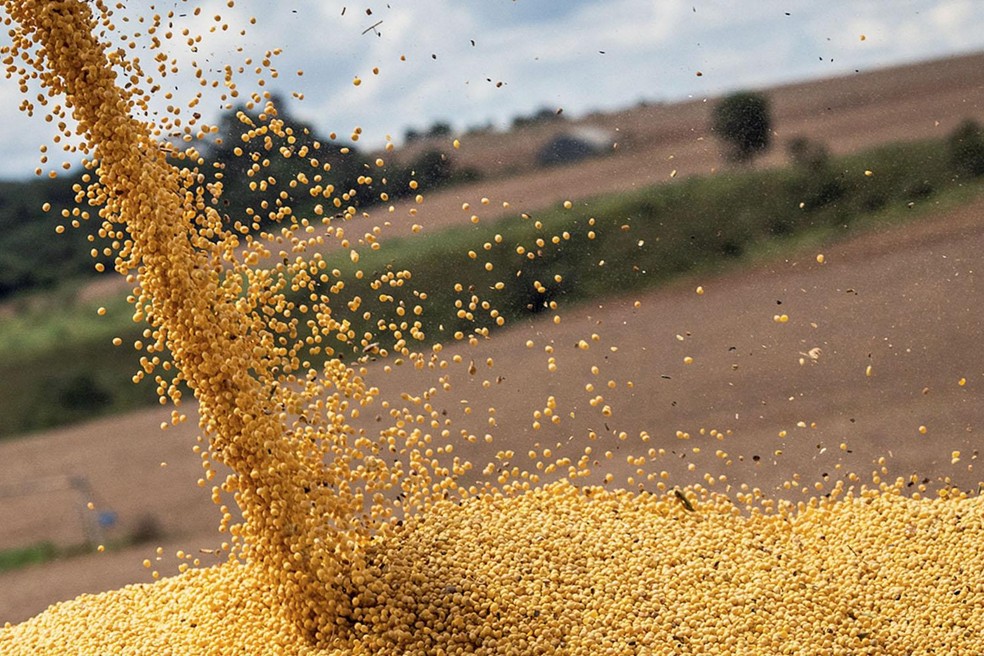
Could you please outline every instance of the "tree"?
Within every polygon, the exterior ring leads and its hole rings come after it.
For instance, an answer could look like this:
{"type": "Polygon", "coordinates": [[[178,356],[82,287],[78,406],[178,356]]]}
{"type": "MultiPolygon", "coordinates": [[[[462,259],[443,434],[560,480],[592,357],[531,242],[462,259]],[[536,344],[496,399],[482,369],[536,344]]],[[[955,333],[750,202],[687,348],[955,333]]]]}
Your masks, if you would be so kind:
{"type": "Polygon", "coordinates": [[[517,116],[513,118],[512,125],[513,129],[517,129],[551,122],[564,120],[562,114],[562,110],[557,110],[546,107],[542,107],[538,110],[529,116],[517,116]]]}
{"type": "Polygon", "coordinates": [[[748,162],[756,155],[769,148],[771,133],[771,120],[768,99],[761,94],[750,92],[739,92],[723,98],[712,111],[712,131],[725,143],[727,150],[726,155],[731,161],[748,162]]]}
{"type": "Polygon", "coordinates": [[[968,119],[948,136],[948,146],[951,164],[959,174],[974,178],[984,175],[984,129],[975,121],[968,119]]]}

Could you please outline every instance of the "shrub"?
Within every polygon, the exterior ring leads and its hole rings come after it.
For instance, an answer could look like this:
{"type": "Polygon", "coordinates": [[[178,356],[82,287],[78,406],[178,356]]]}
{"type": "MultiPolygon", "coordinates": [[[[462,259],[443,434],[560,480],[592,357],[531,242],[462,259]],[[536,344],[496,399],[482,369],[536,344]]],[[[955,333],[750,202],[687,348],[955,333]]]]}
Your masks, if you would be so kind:
{"type": "Polygon", "coordinates": [[[968,119],[952,132],[948,139],[948,147],[951,165],[957,173],[971,177],[978,177],[984,174],[984,129],[975,121],[968,119]]]}
{"type": "Polygon", "coordinates": [[[739,92],[726,97],[714,108],[712,116],[712,130],[726,145],[726,156],[733,161],[744,162],[749,161],[755,156],[769,147],[771,138],[771,117],[767,98],[762,94],[750,92],[739,92]]]}

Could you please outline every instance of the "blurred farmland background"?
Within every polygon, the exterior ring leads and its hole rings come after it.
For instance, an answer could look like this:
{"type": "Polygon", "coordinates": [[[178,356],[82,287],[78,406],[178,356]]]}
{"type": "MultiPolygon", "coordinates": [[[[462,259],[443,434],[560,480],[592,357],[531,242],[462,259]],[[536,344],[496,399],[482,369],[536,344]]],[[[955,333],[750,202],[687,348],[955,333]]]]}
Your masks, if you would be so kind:
{"type": "MultiPolygon", "coordinates": [[[[786,449],[809,481],[829,472],[818,446],[833,450],[843,441],[871,458],[892,449],[900,468],[946,470],[949,458],[931,457],[913,434],[919,424],[931,426],[934,454],[972,443],[982,415],[974,396],[984,383],[984,349],[978,348],[983,292],[974,279],[984,238],[984,54],[755,91],[766,121],[764,135],[746,148],[729,140],[717,114],[728,98],[638,106],[571,119],[557,106],[516,117],[508,130],[488,128],[457,133],[445,122],[407,130],[403,146],[385,156],[388,200],[380,201],[381,187],[359,188],[358,179],[379,154],[334,141],[293,116],[285,99],[281,117],[331,148],[335,187],[359,190],[351,202],[378,221],[393,205],[380,252],[364,254],[360,267],[380,271],[394,262],[414,272],[414,288],[428,292],[425,314],[430,338],[438,340],[494,322],[457,316],[447,267],[464,286],[487,291],[507,272],[523,270],[494,301],[508,321],[500,339],[489,344],[497,362],[492,393],[474,387],[474,397],[497,408],[499,436],[521,447],[541,437],[530,431],[530,400],[552,394],[576,404],[584,373],[532,381],[527,369],[542,363],[523,346],[528,338],[568,346],[603,325],[622,355],[611,352],[611,369],[636,386],[617,403],[617,425],[666,437],[681,429],[735,427],[735,452],[773,453],[762,446],[780,429],[816,420],[820,431],[786,449]],[[570,238],[530,263],[515,247],[566,231],[570,238]],[[560,328],[548,327],[550,302],[559,303],[566,317],[560,328]],[[491,273],[468,262],[469,249],[493,265],[491,273]],[[407,184],[418,179],[426,200],[418,206],[407,184]],[[792,317],[780,335],[772,316],[792,317]],[[693,370],[679,365],[686,354],[697,359],[693,370]],[[697,283],[708,289],[703,298],[692,294],[697,283]],[[873,362],[878,379],[863,374],[873,362]]],[[[92,221],[56,237],[57,216],[71,204],[77,179],[0,183],[0,528],[0,621],[24,619],[58,598],[140,579],[139,561],[130,548],[215,543],[216,512],[198,488],[193,425],[159,433],[163,411],[151,384],[130,382],[138,364],[130,346],[144,330],[130,320],[126,286],[115,273],[95,273],[96,261],[112,269],[92,221]],[[116,555],[86,553],[95,542],[106,543],[116,555]],[[44,561],[47,575],[29,566],[44,561]]],[[[212,145],[205,155],[224,169],[227,194],[219,211],[237,218],[257,199],[245,193],[250,175],[228,145],[212,145]]],[[[604,422],[586,412],[555,437],[601,429],[604,422]]],[[[428,385],[406,371],[385,380],[394,390],[428,385]]],[[[755,461],[758,480],[777,485],[783,477],[755,461]]],[[[333,267],[352,269],[347,252],[327,252],[333,267]]],[[[337,344],[344,357],[357,359],[363,347],[337,344]]],[[[313,204],[297,197],[294,215],[310,214],[313,204]]],[[[223,122],[223,134],[235,134],[231,114],[223,122]]],[[[356,219],[346,230],[357,235],[365,231],[356,219]]],[[[346,293],[368,295],[354,283],[346,293]]]]}

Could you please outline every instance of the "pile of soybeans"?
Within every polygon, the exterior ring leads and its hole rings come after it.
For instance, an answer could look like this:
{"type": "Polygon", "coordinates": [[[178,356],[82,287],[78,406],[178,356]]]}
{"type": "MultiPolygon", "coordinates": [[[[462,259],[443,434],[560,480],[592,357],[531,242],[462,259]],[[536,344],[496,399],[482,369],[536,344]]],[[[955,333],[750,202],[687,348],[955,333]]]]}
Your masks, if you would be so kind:
{"type": "MultiPolygon", "coordinates": [[[[351,240],[344,224],[364,219],[355,203],[359,191],[333,188],[323,146],[285,127],[267,93],[239,94],[236,69],[191,65],[202,87],[185,108],[154,109],[178,66],[174,43],[195,51],[203,36],[175,27],[175,11],[142,17],[126,38],[103,0],[5,0],[10,43],[2,50],[8,77],[20,80],[25,112],[45,111],[64,134],[55,141],[85,157],[76,208],[62,212],[64,225],[95,219],[120,272],[133,284],[134,321],[146,323],[137,379],[151,379],[180,424],[183,389],[195,393],[203,438],[204,481],[223,513],[225,563],[208,569],[184,564],[179,575],[58,604],[29,621],[0,629],[2,654],[448,654],[457,653],[862,654],[984,654],[984,503],[952,488],[931,499],[902,495],[904,481],[855,488],[837,482],[826,496],[797,504],[765,501],[757,489],[715,493],[704,487],[669,488],[639,461],[638,479],[655,482],[650,492],[575,485],[594,465],[589,446],[579,458],[537,453],[535,468],[477,467],[454,454],[455,441],[481,439],[449,430],[426,396],[387,400],[371,384],[364,361],[340,357],[355,349],[433,371],[472,366],[424,342],[425,318],[413,299],[411,271],[355,271],[393,310],[362,335],[332,309],[342,303],[357,312],[363,299],[347,297],[343,275],[320,254],[328,247],[348,251],[357,266],[360,248],[376,250],[375,232],[351,240]],[[258,111],[258,121],[242,112],[246,165],[256,190],[301,189],[320,201],[311,217],[294,215],[285,192],[240,218],[221,214],[222,176],[195,147],[215,130],[201,123],[195,106],[214,97],[258,111]],[[277,157],[296,158],[308,168],[291,180],[276,180],[263,171],[277,157]],[[366,408],[386,410],[375,432],[358,426],[366,408]]],[[[493,303],[467,291],[461,311],[498,320],[493,303]]],[[[273,78],[273,51],[244,66],[273,78]]],[[[486,338],[487,328],[454,337],[465,342],[486,338]]],[[[548,403],[542,421],[562,412],[548,403]]],[[[230,29],[217,15],[211,32],[230,29]]]]}

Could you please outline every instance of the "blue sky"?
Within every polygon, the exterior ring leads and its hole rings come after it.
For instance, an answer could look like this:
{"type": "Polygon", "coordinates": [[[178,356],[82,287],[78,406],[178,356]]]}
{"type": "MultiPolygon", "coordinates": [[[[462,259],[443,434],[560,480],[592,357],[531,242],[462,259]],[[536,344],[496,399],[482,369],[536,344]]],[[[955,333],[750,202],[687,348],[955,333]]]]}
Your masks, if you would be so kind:
{"type": "MultiPolygon", "coordinates": [[[[984,50],[984,3],[980,0],[827,0],[823,2],[623,0],[395,0],[354,5],[350,0],[239,0],[230,11],[223,1],[203,0],[203,17],[183,23],[195,28],[208,25],[216,10],[237,26],[258,17],[242,44],[233,30],[206,41],[196,56],[213,64],[238,62],[237,44],[252,52],[278,47],[285,48],[276,65],[282,74],[271,90],[304,92],[305,99],[289,108],[324,131],[348,135],[355,126],[363,127],[363,144],[379,146],[388,134],[399,142],[408,127],[424,129],[437,120],[446,120],[459,130],[488,123],[503,127],[517,114],[528,114],[542,107],[563,108],[567,116],[626,107],[640,100],[667,101],[711,96],[739,88],[756,88],[797,80],[864,71],[900,63],[984,50]],[[364,80],[358,88],[350,83],[356,75],[364,80]]],[[[0,115],[6,128],[0,136],[0,178],[28,176],[37,164],[38,145],[51,137],[48,126],[18,114],[19,95],[12,80],[0,84],[0,115]]],[[[190,2],[157,1],[157,10],[187,12],[190,2]]],[[[130,2],[130,13],[140,13],[150,2],[130,2]]],[[[215,115],[218,105],[204,106],[206,116],[215,115]]]]}

